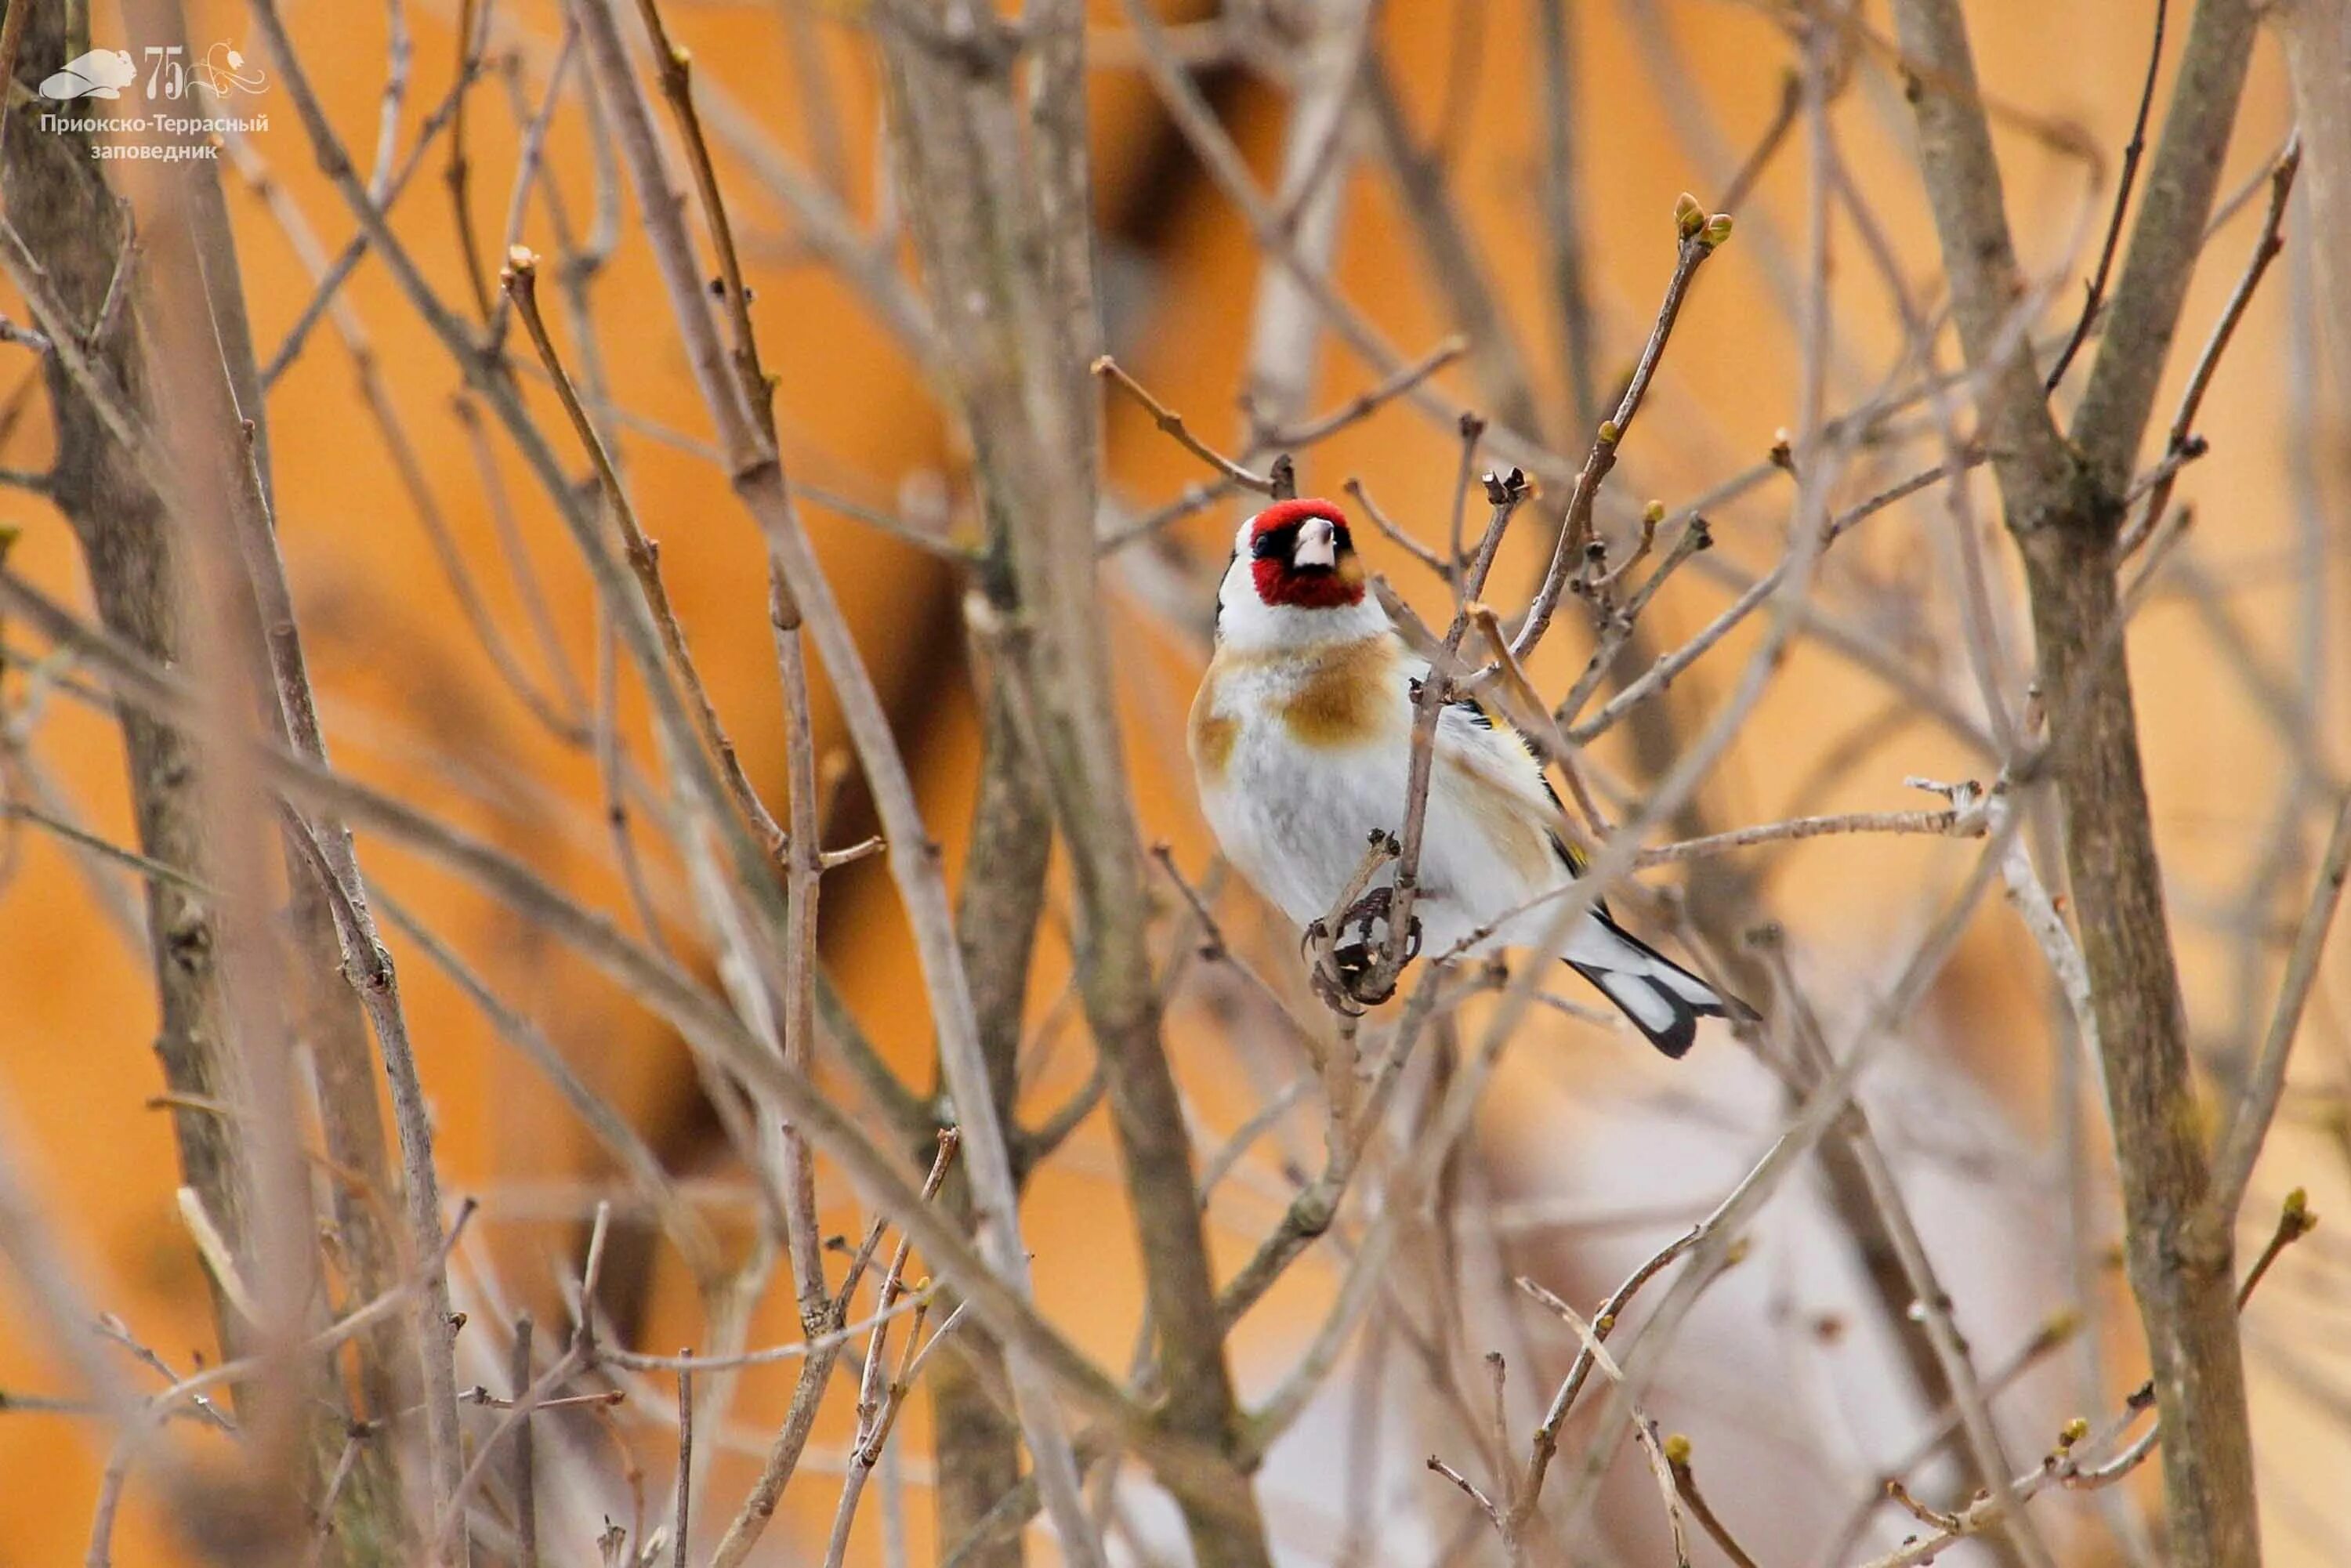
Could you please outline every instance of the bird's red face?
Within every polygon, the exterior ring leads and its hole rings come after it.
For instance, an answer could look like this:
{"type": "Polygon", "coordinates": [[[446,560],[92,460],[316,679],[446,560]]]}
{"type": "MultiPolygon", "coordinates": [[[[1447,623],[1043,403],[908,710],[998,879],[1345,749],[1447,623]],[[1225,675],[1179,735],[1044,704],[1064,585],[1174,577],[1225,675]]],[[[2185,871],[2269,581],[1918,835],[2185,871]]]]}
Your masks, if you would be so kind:
{"type": "Polygon", "coordinates": [[[1364,575],[1343,514],[1335,505],[1322,499],[1296,499],[1274,503],[1251,520],[1248,543],[1253,583],[1259,600],[1266,605],[1303,609],[1333,609],[1361,604],[1365,593],[1364,575]]]}

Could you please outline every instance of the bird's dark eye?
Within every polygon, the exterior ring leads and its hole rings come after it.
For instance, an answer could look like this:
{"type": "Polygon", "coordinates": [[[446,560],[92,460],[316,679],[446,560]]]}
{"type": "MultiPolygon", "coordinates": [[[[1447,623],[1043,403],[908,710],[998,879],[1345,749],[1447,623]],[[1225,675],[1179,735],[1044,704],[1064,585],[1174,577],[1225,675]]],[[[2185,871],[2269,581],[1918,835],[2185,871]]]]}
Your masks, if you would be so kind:
{"type": "Polygon", "coordinates": [[[1262,531],[1253,539],[1250,552],[1253,559],[1289,559],[1292,553],[1298,530],[1295,524],[1262,531]]]}

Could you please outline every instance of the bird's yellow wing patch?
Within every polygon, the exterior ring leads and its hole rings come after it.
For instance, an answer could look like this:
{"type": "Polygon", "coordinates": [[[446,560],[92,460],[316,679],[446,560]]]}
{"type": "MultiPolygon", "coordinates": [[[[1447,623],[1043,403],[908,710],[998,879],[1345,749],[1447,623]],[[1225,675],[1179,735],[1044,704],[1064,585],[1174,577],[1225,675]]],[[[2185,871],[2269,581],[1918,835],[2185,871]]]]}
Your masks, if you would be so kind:
{"type": "Polygon", "coordinates": [[[1542,812],[1531,809],[1526,794],[1514,781],[1498,775],[1473,754],[1456,751],[1443,759],[1453,786],[1447,794],[1458,805],[1471,830],[1485,839],[1496,854],[1507,863],[1532,872],[1545,863],[1553,852],[1542,812]]]}

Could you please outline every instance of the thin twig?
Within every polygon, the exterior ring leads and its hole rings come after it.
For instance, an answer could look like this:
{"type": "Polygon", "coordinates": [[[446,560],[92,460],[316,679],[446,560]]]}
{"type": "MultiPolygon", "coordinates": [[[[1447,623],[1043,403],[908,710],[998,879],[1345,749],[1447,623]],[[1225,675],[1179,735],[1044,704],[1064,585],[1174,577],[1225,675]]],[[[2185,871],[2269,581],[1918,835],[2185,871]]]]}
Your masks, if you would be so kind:
{"type": "MultiPolygon", "coordinates": [[[[1646,1455],[1664,1500],[1677,1568],[1690,1568],[1688,1543],[1683,1523],[1677,1477],[1662,1447],[1654,1423],[1635,1398],[1629,1403],[1629,1416],[1635,1439],[1646,1455]]],[[[1562,1300],[1533,1281],[1521,1278],[1517,1281],[1521,1288],[1568,1323],[1582,1343],[1579,1360],[1586,1356],[1613,1384],[1625,1385],[1625,1372],[1604,1344],[1596,1323],[1587,1322],[1562,1300]]]]}
{"type": "MultiPolygon", "coordinates": [[[[1597,1362],[1597,1356],[1633,1299],[1651,1279],[1710,1237],[1729,1206],[1729,1202],[1652,1255],[1619,1285],[1590,1321],[1590,1330],[1530,1442],[1529,1454],[1510,1526],[1510,1533],[1522,1530],[1539,1504],[1547,1474],[1556,1452],[1560,1432],[1597,1362]]],[[[1519,1285],[1531,1295],[1541,1290],[1532,1282],[1521,1279],[1519,1285]]],[[[1544,1291],[1536,1299],[1549,1302],[1558,1298],[1544,1291]]]]}
{"type": "MultiPolygon", "coordinates": [[[[516,1433],[513,1451],[512,1500],[517,1531],[517,1562],[519,1568],[538,1568],[535,1442],[531,1427],[526,1422],[516,1433]]],[[[514,1400],[524,1398],[532,1381],[532,1360],[535,1322],[526,1312],[516,1318],[509,1363],[509,1384],[514,1400]]]]}
{"type": "MultiPolygon", "coordinates": [[[[2271,171],[2269,204],[2263,227],[2244,268],[2192,370],[2167,437],[2166,455],[2185,455],[2191,440],[2193,423],[2222,356],[2270,265],[2283,247],[2283,226],[2288,201],[2302,156],[2299,136],[2292,138],[2271,171]]],[[[2177,465],[2158,477],[2142,503],[2141,515],[2151,523],[2166,515],[2177,465]]]]}
{"type": "Polygon", "coordinates": [[[460,0],[455,35],[457,50],[456,87],[450,133],[449,154],[443,176],[455,216],[465,275],[479,318],[486,323],[494,309],[486,259],[471,208],[466,131],[466,98],[485,49],[489,10],[494,0],[460,0]]]}
{"type": "MultiPolygon", "coordinates": [[[[577,19],[567,15],[561,41],[545,87],[542,100],[523,125],[513,188],[509,199],[498,255],[509,255],[519,246],[532,191],[539,177],[544,162],[546,139],[580,39],[577,19]]],[[[494,356],[500,352],[514,303],[511,294],[501,290],[486,327],[485,352],[494,356]]]]}
{"type": "Polygon", "coordinates": [[[1190,485],[1175,499],[1117,528],[1105,529],[1098,538],[1097,554],[1110,556],[1219,502],[1240,487],[1233,480],[1220,476],[1215,480],[1190,485]]]}
{"type": "Polygon", "coordinates": [[[1677,207],[1677,246],[1676,263],[1656,317],[1635,369],[1611,418],[1602,421],[1571,492],[1550,567],[1512,645],[1514,653],[1523,664],[1541,641],[1567,581],[1591,538],[1593,511],[1599,487],[1616,462],[1618,450],[1642,404],[1692,281],[1699,267],[1731,233],[1731,218],[1725,213],[1708,217],[1693,198],[1684,194],[1677,207]]]}
{"type": "Polygon", "coordinates": [[[2146,135],[2162,57],[2168,0],[2156,0],[2147,66],[2130,137],[2124,149],[2115,199],[2095,270],[2086,285],[2082,314],[2045,379],[2045,391],[2053,393],[2063,381],[2070,364],[2088,337],[2101,309],[2137,171],[2146,145],[2146,135]]]}
{"type": "Polygon", "coordinates": [[[1851,813],[1802,818],[1723,831],[1642,852],[1635,863],[1643,868],[1707,857],[1766,843],[1797,841],[1829,835],[1857,834],[1925,834],[1949,837],[1981,837],[1987,828],[1982,815],[1957,810],[1917,810],[1851,813]]]}
{"type": "Polygon", "coordinates": [[[2283,1092],[2290,1052],[2317,975],[2327,936],[2351,873],[2351,797],[2337,810],[2308,904],[2298,925],[2270,1025],[2248,1078],[2244,1094],[2215,1155],[2211,1186],[2206,1201],[2214,1217],[2232,1224],[2283,1092]]]}
{"type": "MultiPolygon", "coordinates": [[[[354,235],[319,277],[308,299],[260,372],[261,387],[268,392],[298,358],[317,323],[340,303],[340,289],[371,246],[371,237],[364,231],[354,235]]],[[[381,194],[369,197],[375,208],[388,214],[399,202],[434,142],[454,119],[463,90],[473,78],[461,77],[420,126],[416,141],[381,194]]]]}
{"type": "Polygon", "coordinates": [[[212,887],[188,873],[115,843],[23,800],[11,799],[0,801],[0,817],[33,823],[68,843],[147,878],[183,887],[203,897],[214,896],[212,887]]]}
{"type": "Polygon", "coordinates": [[[385,198],[397,149],[399,120],[410,84],[414,52],[413,33],[408,24],[406,0],[385,0],[387,77],[379,107],[377,147],[369,183],[370,194],[380,203],[385,198]]]}
{"type": "Polygon", "coordinates": [[[1301,423],[1261,432],[1257,444],[1270,448],[1292,451],[1319,444],[1338,432],[1363,420],[1386,403],[1405,393],[1460,357],[1468,347],[1463,338],[1447,338],[1418,361],[1401,367],[1378,382],[1328,413],[1301,423]]]}
{"type": "MultiPolygon", "coordinates": [[[[836,1509],[825,1560],[826,1568],[840,1568],[863,1489],[878,1461],[905,1396],[907,1374],[922,1339],[923,1308],[917,1305],[897,1379],[885,1382],[889,1320],[886,1314],[876,1319],[865,1353],[858,1396],[859,1426],[852,1441],[849,1469],[836,1509]]],[[[876,1303],[883,1315],[900,1300],[912,1239],[903,1235],[877,1289],[876,1303]]],[[[955,1155],[957,1139],[953,1128],[940,1134],[937,1155],[925,1186],[925,1197],[934,1197],[955,1155]]]]}
{"type": "Polygon", "coordinates": [[[1144,386],[1108,354],[1096,359],[1092,367],[1093,373],[1121,389],[1149,414],[1156,426],[1235,486],[1270,497],[1276,493],[1276,480],[1272,476],[1256,473],[1221,454],[1192,434],[1182,416],[1157,400],[1144,386]]]}
{"type": "Polygon", "coordinates": [[[581,443],[590,456],[608,507],[621,532],[624,557],[638,581],[673,667],[686,690],[699,738],[718,764],[731,800],[773,855],[780,850],[787,837],[751,784],[694,661],[659,569],[658,549],[643,529],[609,451],[564,367],[536,301],[538,257],[519,246],[511,252],[500,275],[501,287],[515,306],[581,443]]]}
{"type": "Polygon", "coordinates": [[[1405,550],[1441,580],[1449,584],[1458,574],[1458,567],[1447,563],[1443,557],[1392,521],[1368,494],[1359,478],[1351,476],[1344,483],[1343,489],[1354,502],[1363,514],[1384,537],[1405,550]]]}
{"type": "Polygon", "coordinates": [[[1499,1527],[1503,1518],[1502,1512],[1485,1493],[1458,1471],[1437,1456],[1431,1454],[1426,1461],[1428,1469],[1450,1481],[1468,1498],[1489,1520],[1499,1527]]]}
{"type": "Polygon", "coordinates": [[[689,1363],[678,1371],[678,1450],[674,1510],[673,1568],[688,1568],[690,1534],[695,1399],[690,1346],[680,1356],[689,1363]]]}
{"type": "Polygon", "coordinates": [[[1687,1437],[1677,1433],[1666,1438],[1662,1448],[1677,1490],[1687,1510],[1736,1568],[1759,1568],[1752,1555],[1740,1544],[1699,1491],[1692,1466],[1692,1447],[1687,1437]]]}
{"type": "MultiPolygon", "coordinates": [[[[1784,578],[1788,564],[1783,561],[1757,580],[1707,626],[1680,647],[1663,656],[1590,717],[1572,725],[1568,738],[1583,746],[1611,727],[1629,710],[1654,696],[1750,614],[1772,600],[1784,578]]],[[[1923,471],[1837,514],[1826,527],[1821,547],[1823,550],[1855,526],[1897,502],[1948,476],[1955,468],[1949,463],[1923,471]]],[[[1980,452],[1963,453],[1959,466],[1970,466],[1986,460],[1980,452]]],[[[1573,718],[1572,714],[1562,712],[1562,720],[1573,718]]]]}
{"type": "MultiPolygon", "coordinates": [[[[1433,660],[1415,695],[1415,713],[1401,834],[1398,838],[1384,951],[1351,990],[1358,1000],[1376,1000],[1393,993],[1396,977],[1407,961],[1439,724],[1455,691],[1452,676],[1433,660]]],[[[1487,475],[1484,486],[1490,514],[1477,550],[1465,564],[1456,588],[1458,611],[1443,642],[1442,652],[1448,659],[1457,653],[1470,623],[1468,606],[1480,593],[1511,518],[1532,494],[1525,476],[1515,468],[1507,475],[1487,475]]],[[[1473,447],[1485,425],[1464,415],[1462,429],[1465,448],[1473,447]]]]}
{"type": "Polygon", "coordinates": [[[905,1295],[893,1307],[808,1338],[795,1340],[768,1347],[723,1355],[664,1354],[632,1351],[608,1345],[600,1350],[600,1360],[611,1365],[642,1372],[655,1370],[719,1372],[810,1358],[865,1336],[880,1322],[913,1312],[920,1300],[927,1300],[938,1288],[933,1285],[905,1295]]]}
{"type": "Polygon", "coordinates": [[[530,1416],[571,1377],[593,1368],[597,1361],[595,1306],[604,1266],[611,1216],[610,1206],[600,1203],[591,1227],[578,1291],[579,1313],[570,1345],[549,1370],[524,1388],[514,1399],[500,1421],[477,1447],[432,1536],[436,1550],[443,1551],[465,1530],[466,1500],[482,1480],[504,1440],[526,1426],[530,1416]]]}

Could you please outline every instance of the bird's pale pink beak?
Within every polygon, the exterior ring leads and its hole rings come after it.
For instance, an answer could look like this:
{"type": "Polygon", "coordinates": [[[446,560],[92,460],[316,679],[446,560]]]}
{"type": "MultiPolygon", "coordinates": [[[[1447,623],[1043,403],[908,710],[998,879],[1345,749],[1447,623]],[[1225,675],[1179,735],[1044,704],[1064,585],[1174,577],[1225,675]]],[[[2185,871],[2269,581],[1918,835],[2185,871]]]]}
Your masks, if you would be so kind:
{"type": "Polygon", "coordinates": [[[1331,569],[1336,566],[1335,528],[1327,518],[1309,517],[1300,527],[1293,552],[1293,567],[1299,569],[1315,568],[1331,569]]]}

